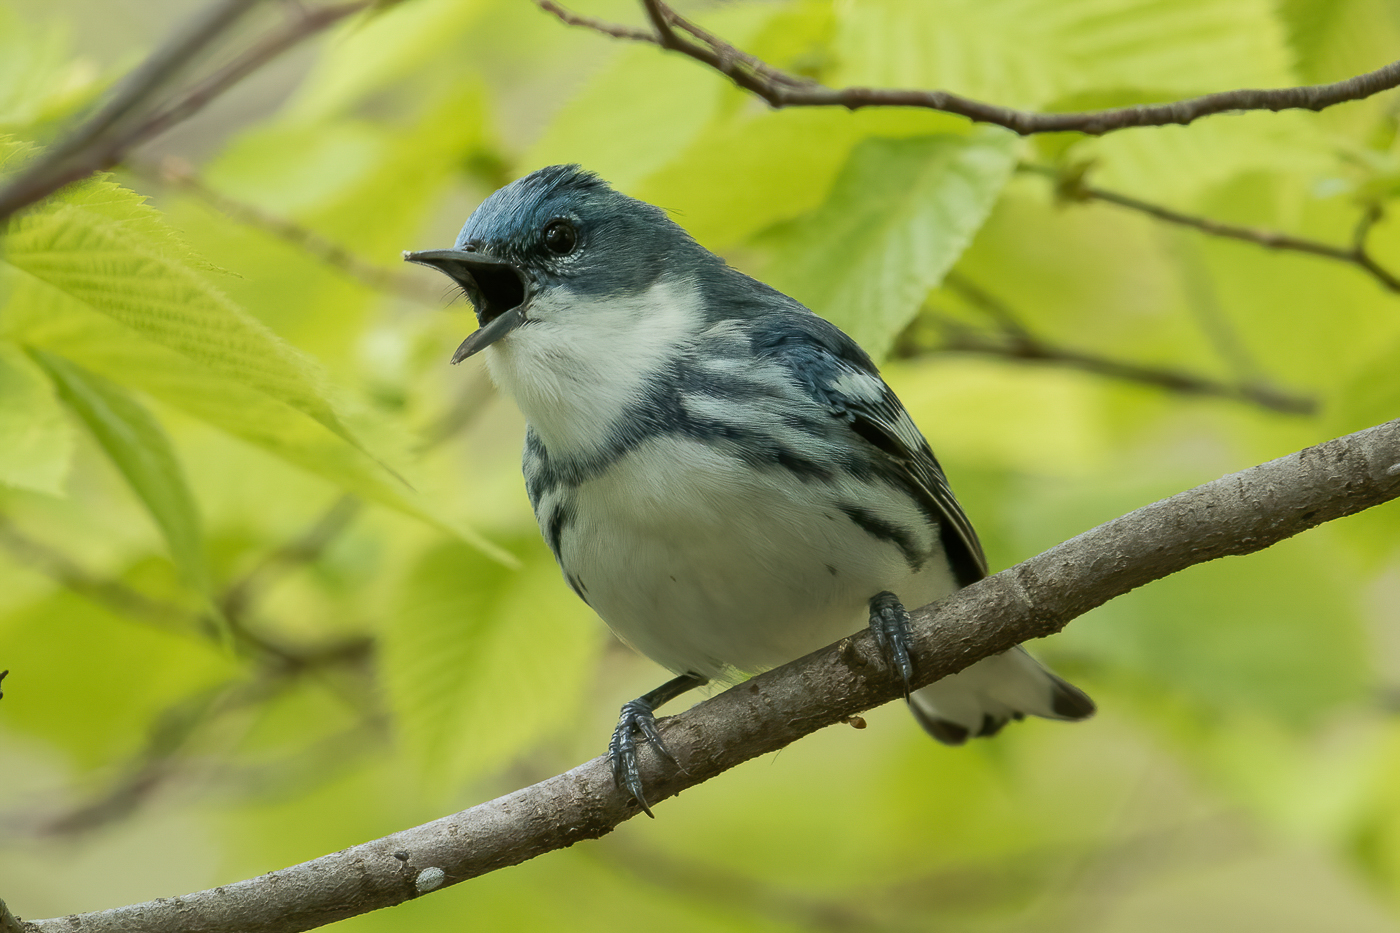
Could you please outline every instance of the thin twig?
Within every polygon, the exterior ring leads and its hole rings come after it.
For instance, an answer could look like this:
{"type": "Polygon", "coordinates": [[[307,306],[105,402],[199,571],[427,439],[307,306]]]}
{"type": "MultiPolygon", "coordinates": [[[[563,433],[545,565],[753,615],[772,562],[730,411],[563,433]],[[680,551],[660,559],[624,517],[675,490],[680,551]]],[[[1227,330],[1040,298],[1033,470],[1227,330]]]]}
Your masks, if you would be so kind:
{"type": "Polygon", "coordinates": [[[196,56],[228,30],[260,0],[225,0],[201,11],[185,29],[170,38],[120,84],[110,101],[102,107],[75,132],[46,156],[55,163],[71,158],[146,104],[149,98],[163,89],[196,56]]]}
{"type": "Polygon", "coordinates": [[[154,136],[192,116],[225,91],[293,46],[349,16],[373,6],[374,0],[359,1],[307,10],[298,3],[286,4],[285,8],[296,12],[292,20],[264,37],[245,52],[187,91],[171,104],[153,115],[113,143],[114,155],[108,165],[113,164],[136,144],[154,136]]]}
{"type": "Polygon", "coordinates": [[[231,220],[266,232],[304,251],[312,257],[344,275],[372,289],[393,293],[423,304],[441,304],[441,290],[427,284],[426,280],[372,263],[311,229],[242,201],[227,196],[211,188],[185,160],[167,156],[158,164],[127,161],[126,169],[143,178],[195,196],[231,220]]]}
{"type": "MultiPolygon", "coordinates": [[[[123,618],[147,623],[164,630],[218,641],[225,628],[213,615],[151,597],[120,581],[100,577],[87,570],[69,556],[20,532],[5,515],[0,515],[0,547],[21,563],[46,576],[78,595],[102,606],[123,618]]],[[[238,646],[259,660],[293,670],[314,666],[322,662],[326,648],[291,645],[249,628],[242,614],[234,613],[225,616],[226,628],[238,646]]],[[[342,651],[339,641],[331,652],[342,651]]]]}
{"type": "Polygon", "coordinates": [[[89,572],[67,555],[20,532],[7,517],[0,515],[0,547],[21,563],[46,576],[68,589],[124,617],[144,622],[166,631],[214,637],[216,631],[211,622],[192,610],[173,603],[155,599],[119,581],[101,578],[89,572]]]}
{"type": "Polygon", "coordinates": [[[1369,205],[1356,226],[1352,245],[1343,247],[1268,229],[1230,224],[1204,217],[1187,214],[1156,204],[1087,184],[1080,171],[1063,171],[1050,166],[1022,165],[1017,170],[1047,177],[1055,182],[1057,197],[1066,202],[1098,201],[1115,205],[1173,224],[1189,227],[1211,235],[1252,243],[1274,250],[1298,252],[1330,259],[1357,266],[1372,276],[1387,290],[1400,293],[1400,278],[1378,264],[1368,252],[1367,245],[1369,234],[1382,215],[1379,205],[1369,205]]]}
{"type": "Polygon", "coordinates": [[[1228,383],[1174,370],[1119,361],[1111,358],[1055,346],[1036,341],[1009,342],[970,331],[958,331],[949,326],[942,343],[935,351],[978,354],[1061,366],[1181,394],[1231,399],[1250,403],[1285,414],[1306,415],[1316,414],[1317,405],[1314,399],[1289,394],[1260,385],[1228,383]]]}
{"type": "Polygon", "coordinates": [[[655,43],[655,36],[647,30],[610,23],[599,19],[574,13],[550,0],[536,0],[539,7],[554,15],[567,25],[583,27],[616,38],[655,43]]]}
{"type": "MultiPolygon", "coordinates": [[[[1133,589],[1209,560],[1257,552],[1318,525],[1400,498],[1400,424],[1397,420],[1242,471],[1134,511],[912,613],[911,638],[916,674],[907,686],[888,666],[868,630],[739,685],[659,723],[672,760],[645,752],[641,776],[655,804],[816,731],[936,681],[1026,640],[1059,632],[1069,621],[1133,589]]],[[[196,929],[208,933],[293,933],[393,905],[606,833],[641,811],[613,781],[605,756],[563,774],[456,814],[281,870],[189,895],[37,922],[40,933],[105,933],[141,929],[151,933],[196,929]]]]}
{"type": "MultiPolygon", "coordinates": [[[[300,668],[266,662],[251,679],[244,677],[189,697],[165,709],[153,722],[143,748],[117,770],[117,777],[99,792],[59,813],[35,814],[33,807],[6,819],[7,829],[22,831],[33,837],[70,837],[90,832],[130,815],[149,802],[158,791],[190,771],[194,761],[184,752],[199,734],[225,717],[265,702],[283,693],[305,675],[335,667],[356,667],[364,664],[372,653],[373,641],[366,637],[350,637],[305,650],[300,668]]],[[[379,714],[371,709],[362,711],[360,729],[377,721],[379,714]]],[[[372,697],[372,690],[360,695],[372,697]]]]}
{"type": "Polygon", "coordinates": [[[1007,302],[991,293],[956,270],[952,270],[945,275],[943,285],[958,294],[965,300],[992,318],[1006,336],[1014,340],[1034,340],[1018,314],[1007,302]]]}
{"type": "Polygon", "coordinates": [[[246,612],[256,593],[270,585],[275,577],[297,567],[315,562],[341,533],[347,529],[363,508],[363,502],[354,495],[346,493],[338,496],[321,516],[297,538],[269,553],[248,572],[225,589],[219,599],[222,610],[230,617],[241,618],[246,612]]]}
{"type": "Polygon", "coordinates": [[[1132,127],[1186,125],[1202,117],[1226,112],[1298,109],[1319,110],[1344,102],[1362,99],[1400,85],[1400,61],[1334,84],[1272,89],[1244,89],[1220,92],[1170,103],[1142,105],[1074,113],[1034,113],[998,106],[940,90],[892,89],[857,87],[833,88],[780,70],[694,25],[660,0],[641,0],[653,29],[649,32],[572,14],[551,0],[536,0],[537,5],[567,24],[587,28],[615,38],[651,43],[694,59],[729,77],[736,85],[761,97],[772,107],[841,107],[853,110],[868,107],[904,107],[930,109],[960,115],[974,121],[1002,126],[1021,135],[1069,131],[1097,135],[1132,127]]]}
{"type": "Polygon", "coordinates": [[[294,11],[293,18],[262,38],[217,71],[175,97],[171,103],[147,106],[148,101],[176,69],[167,64],[185,62],[234,22],[233,10],[239,12],[252,0],[230,0],[218,8],[226,14],[201,21],[200,28],[185,31],[150,59],[160,67],[145,66],[137,72],[142,80],[133,82],[131,91],[121,93],[116,101],[74,132],[72,136],[37,158],[35,162],[0,192],[0,224],[18,210],[36,202],[71,183],[118,164],[130,150],[196,113],[218,96],[287,49],[347,17],[374,5],[368,0],[306,10],[299,4],[283,4],[281,8],[294,11]]]}
{"type": "Polygon", "coordinates": [[[998,328],[992,333],[972,328],[953,317],[926,308],[897,338],[892,356],[905,360],[933,352],[969,353],[1066,367],[1186,395],[1216,397],[1246,402],[1284,414],[1309,415],[1317,411],[1316,399],[1289,393],[1255,381],[1231,383],[1180,370],[1139,364],[1057,345],[1029,330],[1005,302],[960,275],[949,273],[943,284],[993,319],[998,328]],[[931,323],[939,328],[941,337],[939,344],[930,347],[918,334],[921,325],[931,323]]]}

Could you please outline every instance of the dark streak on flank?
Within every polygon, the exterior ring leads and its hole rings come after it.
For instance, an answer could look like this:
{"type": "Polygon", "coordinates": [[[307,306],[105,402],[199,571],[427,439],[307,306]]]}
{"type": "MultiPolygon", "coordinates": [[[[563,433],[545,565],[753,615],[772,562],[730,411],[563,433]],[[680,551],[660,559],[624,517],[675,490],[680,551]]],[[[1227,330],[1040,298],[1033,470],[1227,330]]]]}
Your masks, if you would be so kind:
{"type": "Polygon", "coordinates": [[[573,519],[573,509],[562,503],[555,507],[547,523],[546,534],[546,540],[557,561],[560,559],[562,534],[564,530],[573,519]]]}
{"type": "Polygon", "coordinates": [[[895,524],[881,518],[869,510],[845,502],[837,507],[855,524],[874,538],[894,544],[900,551],[912,571],[918,571],[923,565],[926,555],[919,552],[912,537],[906,530],[895,524]]]}

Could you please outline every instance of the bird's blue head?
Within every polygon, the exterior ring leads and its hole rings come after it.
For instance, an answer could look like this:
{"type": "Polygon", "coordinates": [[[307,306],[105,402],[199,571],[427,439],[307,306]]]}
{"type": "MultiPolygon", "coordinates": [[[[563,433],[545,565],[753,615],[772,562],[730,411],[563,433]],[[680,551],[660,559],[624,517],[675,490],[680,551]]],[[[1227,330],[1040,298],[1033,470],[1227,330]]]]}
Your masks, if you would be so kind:
{"type": "Polygon", "coordinates": [[[599,177],[574,165],[558,165],[541,169],[491,194],[467,220],[453,248],[404,253],[406,260],[440,269],[461,287],[474,306],[480,326],[458,349],[451,362],[457,363],[532,321],[532,310],[597,300],[624,299],[642,294],[666,273],[682,274],[719,261],[654,206],[618,193],[599,177]]]}

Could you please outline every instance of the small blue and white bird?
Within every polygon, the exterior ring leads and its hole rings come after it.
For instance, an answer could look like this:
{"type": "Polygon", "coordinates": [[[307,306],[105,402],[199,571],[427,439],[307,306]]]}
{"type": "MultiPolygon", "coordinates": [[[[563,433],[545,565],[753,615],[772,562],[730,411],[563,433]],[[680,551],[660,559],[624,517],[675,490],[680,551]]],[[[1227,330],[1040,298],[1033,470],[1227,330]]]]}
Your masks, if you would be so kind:
{"type": "MultiPolygon", "coordinates": [[[[646,809],[637,763],[637,733],[668,757],[655,728],[654,708],[709,680],[732,681],[805,655],[869,623],[907,682],[910,674],[903,603],[922,607],[988,574],[982,548],[927,443],[866,353],[842,331],[783,294],[729,267],[653,206],[618,193],[595,175],[570,165],[546,167],[495,192],[470,216],[452,249],[404,253],[407,260],[437,268],[462,287],[481,325],[455,352],[453,364],[484,350],[493,381],[515,400],[528,422],[522,463],[526,486],[539,526],[568,583],[626,643],[680,676],[625,706],[610,748],[614,775],[646,809]]],[[[1018,647],[909,694],[909,708],[932,737],[955,746],[1029,714],[1059,720],[1084,720],[1096,709],[1087,695],[1047,670],[1018,647]]]]}

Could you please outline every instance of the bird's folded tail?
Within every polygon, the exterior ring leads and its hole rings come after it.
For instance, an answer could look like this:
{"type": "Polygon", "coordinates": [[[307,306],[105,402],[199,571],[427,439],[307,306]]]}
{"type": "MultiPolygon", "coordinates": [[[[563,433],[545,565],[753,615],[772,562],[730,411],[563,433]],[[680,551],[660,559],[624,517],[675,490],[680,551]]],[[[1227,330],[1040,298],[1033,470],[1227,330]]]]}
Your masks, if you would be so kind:
{"type": "Polygon", "coordinates": [[[910,694],[909,705],[915,717],[930,735],[944,744],[961,745],[969,738],[995,735],[1008,721],[1021,719],[1028,715],[1067,721],[1085,720],[1096,712],[1095,704],[1085,693],[1048,670],[1018,646],[1002,654],[993,656],[910,694]]]}

